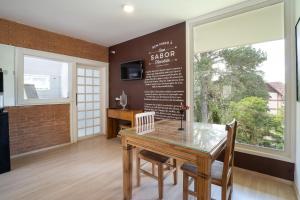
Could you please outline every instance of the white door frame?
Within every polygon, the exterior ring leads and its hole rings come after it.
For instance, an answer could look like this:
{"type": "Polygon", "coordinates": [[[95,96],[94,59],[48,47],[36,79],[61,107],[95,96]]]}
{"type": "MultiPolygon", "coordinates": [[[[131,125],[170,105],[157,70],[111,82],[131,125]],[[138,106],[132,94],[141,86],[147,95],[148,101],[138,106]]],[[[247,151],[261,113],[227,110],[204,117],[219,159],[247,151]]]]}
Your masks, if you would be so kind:
{"type": "Polygon", "coordinates": [[[85,66],[94,67],[100,69],[100,84],[101,92],[100,96],[102,96],[100,103],[100,110],[101,130],[102,130],[100,134],[106,134],[107,130],[106,123],[106,109],[108,106],[108,99],[109,101],[108,92],[108,63],[106,63],[95,61],[85,60],[81,60],[81,62],[79,62],[73,63],[72,67],[73,71],[72,76],[72,99],[70,111],[71,111],[71,118],[70,122],[71,128],[70,126],[71,134],[71,143],[75,143],[78,141],[77,128],[77,108],[76,104],[77,82],[77,67],[80,66],[85,66]]]}

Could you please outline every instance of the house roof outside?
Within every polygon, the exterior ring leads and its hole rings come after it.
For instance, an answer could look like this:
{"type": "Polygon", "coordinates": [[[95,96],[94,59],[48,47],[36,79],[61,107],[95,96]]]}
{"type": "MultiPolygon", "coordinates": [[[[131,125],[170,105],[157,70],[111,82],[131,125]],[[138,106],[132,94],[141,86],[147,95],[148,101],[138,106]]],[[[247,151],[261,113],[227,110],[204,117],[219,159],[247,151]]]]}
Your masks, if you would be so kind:
{"type": "Polygon", "coordinates": [[[270,82],[266,83],[266,84],[269,92],[270,91],[275,92],[282,96],[286,95],[285,94],[285,84],[281,82],[270,82]]]}

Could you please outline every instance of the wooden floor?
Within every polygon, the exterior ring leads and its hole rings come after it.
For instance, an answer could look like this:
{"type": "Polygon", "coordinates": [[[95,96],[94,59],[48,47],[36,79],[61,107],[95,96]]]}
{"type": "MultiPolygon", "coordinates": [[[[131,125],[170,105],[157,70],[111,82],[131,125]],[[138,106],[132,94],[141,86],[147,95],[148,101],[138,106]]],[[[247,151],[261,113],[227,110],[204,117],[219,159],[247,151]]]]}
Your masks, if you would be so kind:
{"type": "MultiPolygon", "coordinates": [[[[19,158],[12,160],[13,171],[0,175],[0,200],[44,200],[48,199],[59,200],[122,200],[122,179],[121,146],[117,139],[111,140],[107,140],[102,136],[86,140],[73,145],[69,145],[58,149],[19,158]]],[[[238,200],[274,200],[292,200],[296,199],[293,189],[291,185],[286,184],[241,170],[235,170],[234,175],[234,186],[233,199],[238,200]]],[[[134,187],[133,194],[133,199],[138,200],[146,200],[157,199],[158,194],[157,189],[157,182],[153,179],[146,177],[142,177],[141,187],[138,188],[134,187]]],[[[179,182],[177,186],[172,186],[172,176],[169,176],[165,181],[164,195],[166,200],[178,200],[182,199],[182,174],[180,171],[179,182]]],[[[213,187],[212,197],[216,199],[220,198],[219,187],[213,187]]]]}

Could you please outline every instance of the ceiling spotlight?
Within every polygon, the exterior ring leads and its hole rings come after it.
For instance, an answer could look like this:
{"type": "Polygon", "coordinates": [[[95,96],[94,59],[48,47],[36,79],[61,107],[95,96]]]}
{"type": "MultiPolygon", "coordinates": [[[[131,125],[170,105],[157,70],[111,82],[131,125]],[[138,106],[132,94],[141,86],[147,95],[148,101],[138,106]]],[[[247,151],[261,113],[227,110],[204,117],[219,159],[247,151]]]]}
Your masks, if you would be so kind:
{"type": "Polygon", "coordinates": [[[132,13],[134,11],[134,7],[131,5],[126,4],[124,5],[123,6],[123,11],[127,13],[132,13]]]}

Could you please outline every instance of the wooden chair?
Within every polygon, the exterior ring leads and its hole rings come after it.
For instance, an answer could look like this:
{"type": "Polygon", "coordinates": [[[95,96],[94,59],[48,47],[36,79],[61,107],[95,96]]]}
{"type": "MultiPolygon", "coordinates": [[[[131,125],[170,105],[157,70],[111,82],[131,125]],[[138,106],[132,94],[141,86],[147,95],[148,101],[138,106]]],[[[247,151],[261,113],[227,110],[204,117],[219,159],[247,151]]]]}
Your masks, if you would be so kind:
{"type": "MultiPolygon", "coordinates": [[[[226,126],[227,134],[227,140],[226,144],[224,162],[217,161],[217,160],[212,163],[211,174],[212,180],[212,184],[216,185],[221,186],[222,190],[221,199],[224,200],[231,199],[232,192],[233,176],[234,152],[235,142],[237,127],[237,122],[238,121],[234,120],[226,126]]],[[[197,169],[195,165],[189,164],[183,164],[181,168],[183,171],[183,200],[187,200],[189,194],[195,196],[196,196],[196,180],[197,173],[196,175],[197,169]],[[189,191],[189,186],[194,179],[194,191],[189,191]]]]}
{"type": "MultiPolygon", "coordinates": [[[[176,160],[147,150],[137,150],[136,162],[137,166],[137,186],[140,186],[140,175],[141,173],[157,180],[158,180],[159,199],[163,199],[163,180],[169,175],[173,173],[174,181],[174,185],[178,184],[177,183],[177,169],[176,160]],[[142,168],[143,166],[147,164],[148,163],[152,164],[152,171],[150,172],[142,168]],[[141,165],[141,160],[147,161],[141,165]],[[156,165],[157,167],[157,174],[156,176],[155,169],[156,165]],[[164,173],[167,169],[168,173],[164,175],[164,173]]],[[[136,114],[136,126],[137,130],[145,131],[143,127],[146,127],[150,124],[154,124],[154,118],[155,112],[144,112],[146,113],[142,113],[136,114]]]]}

